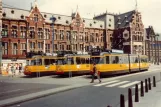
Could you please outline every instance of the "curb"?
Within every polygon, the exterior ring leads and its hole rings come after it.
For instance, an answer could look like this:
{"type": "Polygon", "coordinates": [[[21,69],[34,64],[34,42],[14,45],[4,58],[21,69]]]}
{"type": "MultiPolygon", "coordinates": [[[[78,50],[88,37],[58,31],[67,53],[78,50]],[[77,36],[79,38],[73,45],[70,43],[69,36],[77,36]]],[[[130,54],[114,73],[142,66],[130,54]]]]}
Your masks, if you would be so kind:
{"type": "Polygon", "coordinates": [[[47,90],[34,93],[33,93],[26,95],[12,98],[4,100],[1,100],[0,103],[0,107],[4,107],[13,105],[27,101],[43,97],[50,95],[55,94],[59,92],[62,92],[78,88],[85,86],[86,85],[74,85],[70,86],[66,86],[53,89],[51,89],[47,90]]]}

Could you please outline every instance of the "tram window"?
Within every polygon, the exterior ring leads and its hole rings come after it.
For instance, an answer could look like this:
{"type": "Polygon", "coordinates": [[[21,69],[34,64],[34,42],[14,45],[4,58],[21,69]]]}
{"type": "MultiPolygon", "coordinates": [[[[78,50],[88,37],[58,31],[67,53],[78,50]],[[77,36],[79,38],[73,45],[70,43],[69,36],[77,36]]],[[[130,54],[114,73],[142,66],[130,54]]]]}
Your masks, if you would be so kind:
{"type": "Polygon", "coordinates": [[[56,60],[54,59],[50,59],[50,64],[55,65],[56,64],[56,60]]]}
{"type": "Polygon", "coordinates": [[[114,64],[118,64],[119,62],[119,57],[117,56],[112,56],[111,58],[111,62],[114,64]]]}
{"type": "Polygon", "coordinates": [[[48,59],[44,59],[44,65],[50,65],[50,60],[48,59]]]}
{"type": "Polygon", "coordinates": [[[42,59],[37,59],[36,62],[37,62],[36,65],[42,65],[42,59]]]}
{"type": "Polygon", "coordinates": [[[31,60],[31,64],[29,65],[36,65],[36,60],[31,60]]]}
{"type": "Polygon", "coordinates": [[[85,64],[85,58],[80,58],[81,60],[81,64],[85,64]]]}
{"type": "Polygon", "coordinates": [[[74,62],[73,58],[68,58],[68,64],[74,64],[74,62]]]}
{"type": "Polygon", "coordinates": [[[81,64],[81,60],[80,57],[76,57],[76,64],[81,64]]]}
{"type": "Polygon", "coordinates": [[[138,61],[138,57],[135,57],[135,63],[136,63],[140,62],[138,61]]]}
{"type": "Polygon", "coordinates": [[[89,64],[90,63],[90,59],[88,58],[86,58],[86,64],[89,64]]]}
{"type": "Polygon", "coordinates": [[[106,56],[106,64],[109,64],[109,56],[106,56]]]}

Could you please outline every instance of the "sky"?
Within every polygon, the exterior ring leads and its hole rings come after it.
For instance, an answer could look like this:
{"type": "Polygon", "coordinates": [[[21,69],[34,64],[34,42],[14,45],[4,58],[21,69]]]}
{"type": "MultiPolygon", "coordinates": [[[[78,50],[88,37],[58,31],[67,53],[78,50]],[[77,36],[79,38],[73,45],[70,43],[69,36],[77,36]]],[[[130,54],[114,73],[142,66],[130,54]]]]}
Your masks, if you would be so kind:
{"type": "MultiPolygon", "coordinates": [[[[41,0],[37,0],[37,3],[39,8],[41,12],[45,12],[59,14],[66,15],[70,16],[73,10],[74,13],[77,9],[78,7],[78,10],[82,18],[87,18],[92,19],[94,15],[98,15],[106,12],[106,11],[110,13],[122,13],[133,10],[136,8],[136,1],[137,1],[137,8],[140,13],[141,11],[142,16],[142,20],[145,27],[146,29],[149,25],[153,26],[154,29],[156,33],[161,33],[161,26],[160,28],[161,22],[161,11],[160,13],[161,7],[161,0],[41,0]]],[[[4,4],[6,4],[10,6],[20,8],[29,10],[31,6],[31,3],[35,4],[34,3],[35,0],[2,0],[4,7],[5,5],[4,4]]]]}

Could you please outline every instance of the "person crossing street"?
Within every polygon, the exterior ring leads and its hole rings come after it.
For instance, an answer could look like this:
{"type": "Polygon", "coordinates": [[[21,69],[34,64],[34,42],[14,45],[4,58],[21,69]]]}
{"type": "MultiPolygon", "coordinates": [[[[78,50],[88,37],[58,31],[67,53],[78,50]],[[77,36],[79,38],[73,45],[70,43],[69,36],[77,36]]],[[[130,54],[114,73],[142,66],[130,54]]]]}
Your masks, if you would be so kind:
{"type": "Polygon", "coordinates": [[[93,67],[92,80],[90,83],[93,83],[95,78],[96,75],[98,77],[96,78],[100,81],[98,82],[101,83],[100,75],[96,67],[96,64],[94,62],[93,67]]]}

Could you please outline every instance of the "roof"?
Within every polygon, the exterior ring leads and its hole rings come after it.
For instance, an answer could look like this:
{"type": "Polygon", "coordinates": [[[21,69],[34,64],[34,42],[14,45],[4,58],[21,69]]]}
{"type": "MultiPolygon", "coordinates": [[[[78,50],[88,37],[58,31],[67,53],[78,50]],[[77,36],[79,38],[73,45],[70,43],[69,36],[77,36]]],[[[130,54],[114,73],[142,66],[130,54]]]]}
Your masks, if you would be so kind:
{"type": "Polygon", "coordinates": [[[135,14],[135,10],[133,10],[122,14],[116,15],[115,16],[115,28],[123,28],[124,27],[129,26],[129,22],[131,22],[133,14],[134,12],[135,14]]]}
{"type": "MultiPolygon", "coordinates": [[[[5,7],[2,8],[2,13],[5,13],[6,15],[7,16],[2,18],[10,19],[21,20],[25,20],[25,16],[28,16],[30,14],[30,10],[21,9],[17,8],[5,7]],[[23,14],[24,18],[21,17],[23,14]],[[14,14],[11,12],[14,11],[14,14]]],[[[63,15],[51,13],[43,12],[41,12],[42,15],[46,22],[51,23],[52,23],[52,19],[51,21],[50,18],[55,17],[56,19],[55,24],[68,25],[70,25],[72,21],[72,16],[63,15]]],[[[88,28],[93,28],[104,29],[104,21],[95,20],[91,19],[82,18],[83,21],[84,19],[85,27],[88,28]]]]}

